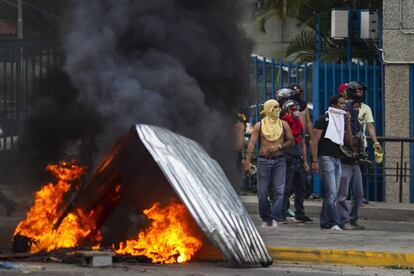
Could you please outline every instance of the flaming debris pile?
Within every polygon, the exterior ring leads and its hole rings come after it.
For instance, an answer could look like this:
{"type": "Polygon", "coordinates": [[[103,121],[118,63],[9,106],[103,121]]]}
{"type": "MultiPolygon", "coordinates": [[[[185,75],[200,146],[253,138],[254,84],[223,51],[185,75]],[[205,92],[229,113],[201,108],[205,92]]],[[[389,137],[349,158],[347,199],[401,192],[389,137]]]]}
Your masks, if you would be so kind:
{"type": "Polygon", "coordinates": [[[184,205],[173,200],[163,209],[160,203],[156,203],[149,209],[144,210],[144,213],[152,222],[149,228],[138,233],[136,240],[129,240],[120,243],[120,248],[114,252],[121,255],[129,254],[133,256],[145,256],[151,259],[153,263],[164,263],[168,264],[177,262],[180,263],[189,261],[194,254],[202,245],[201,240],[196,237],[191,232],[186,221],[190,220],[190,215],[184,205]]]}
{"type": "Polygon", "coordinates": [[[57,165],[48,165],[47,170],[52,173],[56,179],[56,183],[49,183],[40,189],[35,195],[35,202],[33,206],[27,214],[26,220],[20,222],[14,232],[14,236],[23,236],[31,240],[30,249],[30,253],[36,253],[40,251],[51,251],[60,248],[69,248],[79,246],[79,241],[87,237],[92,240],[99,242],[102,238],[99,231],[95,228],[93,211],[85,213],[79,208],[65,216],[65,217],[58,227],[54,227],[65,206],[64,201],[65,194],[71,189],[71,185],[78,189],[77,182],[85,172],[85,168],[77,164],[77,161],[66,162],[62,161],[57,165]]]}
{"type": "MultiPolygon", "coordinates": [[[[88,246],[93,249],[99,249],[102,238],[101,232],[96,228],[96,222],[101,208],[96,208],[87,212],[78,207],[67,214],[64,214],[63,219],[59,221],[66,207],[64,199],[72,188],[79,190],[79,180],[85,172],[85,168],[81,166],[75,161],[67,162],[63,161],[56,165],[48,165],[47,169],[56,179],[56,183],[49,183],[36,192],[34,205],[27,214],[27,218],[19,223],[14,233],[14,237],[24,237],[30,240],[29,250],[31,254],[43,252],[48,252],[64,248],[74,248],[88,246]]],[[[190,225],[191,217],[184,205],[172,198],[168,205],[163,208],[160,203],[154,203],[152,207],[142,212],[152,221],[149,227],[139,232],[136,240],[129,240],[120,243],[115,252],[120,255],[144,256],[151,259],[153,263],[180,263],[189,261],[202,246],[202,241],[193,234],[190,225]]],[[[119,201],[121,186],[117,185],[112,197],[119,201]]]]}

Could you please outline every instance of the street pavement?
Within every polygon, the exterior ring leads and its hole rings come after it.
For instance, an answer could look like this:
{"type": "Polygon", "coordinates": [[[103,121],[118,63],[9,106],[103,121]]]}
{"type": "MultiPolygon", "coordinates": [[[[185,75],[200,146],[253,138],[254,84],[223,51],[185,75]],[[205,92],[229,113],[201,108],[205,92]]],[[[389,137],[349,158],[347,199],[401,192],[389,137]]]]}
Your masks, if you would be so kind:
{"type": "MultiPolygon", "coordinates": [[[[409,275],[414,267],[414,205],[385,204],[371,203],[361,209],[362,224],[366,226],[367,230],[338,231],[320,230],[318,219],[321,201],[313,200],[305,202],[305,212],[314,218],[314,222],[303,224],[288,220],[288,224],[282,224],[277,228],[260,228],[261,221],[258,214],[257,197],[251,194],[250,196],[241,196],[242,201],[245,205],[265,242],[275,262],[269,269],[251,268],[251,270],[228,270],[229,274],[223,274],[219,270],[215,271],[215,267],[222,267],[222,271],[226,271],[226,264],[215,262],[211,263],[191,264],[185,274],[186,275],[251,275],[251,273],[262,275],[270,275],[268,272],[284,275],[282,270],[276,270],[281,266],[290,266],[286,263],[299,263],[308,268],[317,265],[339,265],[348,264],[356,266],[369,266],[386,267],[381,273],[365,275],[409,275]],[[205,272],[193,274],[192,270],[197,271],[206,268],[205,272]],[[381,213],[385,214],[386,220],[381,218],[381,213]],[[389,270],[390,267],[404,269],[395,269],[389,270]]],[[[40,264],[40,266],[33,266],[33,275],[52,275],[55,268],[60,271],[59,275],[94,275],[91,271],[101,271],[97,275],[122,275],[123,271],[131,270],[122,264],[116,264],[116,271],[91,269],[85,274],[81,268],[73,269],[57,264],[40,264]],[[75,270],[80,274],[70,274],[75,270]],[[36,272],[37,267],[42,270],[36,272]]],[[[10,217],[5,217],[5,210],[0,207],[0,252],[10,251],[12,234],[14,229],[19,221],[24,218],[24,210],[18,210],[10,217]]],[[[139,274],[141,270],[150,275],[165,275],[163,271],[165,266],[148,266],[140,264],[130,269],[139,274]]],[[[318,268],[313,272],[306,270],[299,270],[290,275],[324,275],[325,271],[318,268]]],[[[184,275],[179,273],[182,266],[172,266],[177,270],[170,275],[184,275]]],[[[344,275],[360,275],[359,273],[348,271],[344,275]]],[[[335,271],[340,271],[342,267],[333,266],[335,271]]],[[[7,272],[12,275],[21,269],[7,272]]],[[[0,275],[10,275],[4,274],[5,270],[0,270],[0,275]]],[[[337,275],[327,271],[327,275],[337,275]]],[[[27,265],[35,265],[31,263],[27,265]]]]}
{"type": "Polygon", "coordinates": [[[241,198],[263,238],[274,260],[278,261],[343,264],[381,266],[399,266],[414,267],[414,205],[407,205],[376,203],[371,203],[361,208],[361,224],[365,225],[367,230],[355,230],[343,231],[321,230],[319,226],[319,216],[321,205],[321,200],[305,201],[305,212],[314,218],[314,223],[296,223],[289,219],[287,224],[279,224],[279,228],[263,228],[259,226],[261,222],[258,212],[257,196],[242,196],[241,198]],[[387,220],[382,219],[381,213],[385,213],[387,220]]]}
{"type": "Polygon", "coordinates": [[[241,276],[246,276],[250,275],[259,276],[272,276],[276,275],[289,276],[334,276],[338,275],[353,276],[383,276],[381,275],[409,276],[413,275],[414,271],[408,269],[390,268],[354,267],[350,266],[287,264],[279,263],[266,268],[255,267],[243,268],[237,268],[229,266],[228,263],[219,262],[201,263],[193,263],[168,265],[136,264],[116,264],[112,267],[100,268],[81,267],[76,265],[45,263],[28,263],[20,262],[16,264],[21,268],[9,270],[0,269],[0,275],[5,276],[29,275],[54,276],[72,276],[76,275],[93,276],[119,276],[140,275],[163,276],[167,275],[176,276],[205,276],[209,275],[216,276],[228,275],[241,276]]]}

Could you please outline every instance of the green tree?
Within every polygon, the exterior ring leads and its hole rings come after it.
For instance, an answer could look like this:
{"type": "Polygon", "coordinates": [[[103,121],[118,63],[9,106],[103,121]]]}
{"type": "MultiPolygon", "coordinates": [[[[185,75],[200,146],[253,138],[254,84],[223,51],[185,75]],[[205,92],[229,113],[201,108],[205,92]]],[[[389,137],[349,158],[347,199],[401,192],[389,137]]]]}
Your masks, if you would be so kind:
{"type": "MultiPolygon", "coordinates": [[[[321,60],[338,62],[344,59],[347,55],[347,42],[344,40],[335,40],[330,38],[331,16],[331,9],[336,8],[382,10],[382,0],[363,0],[359,1],[351,0],[346,1],[340,0],[295,0],[291,1],[273,0],[259,0],[259,8],[257,14],[258,23],[261,29],[264,30],[264,24],[271,16],[277,16],[283,19],[290,17],[298,19],[298,26],[307,26],[313,29],[313,31],[303,31],[298,34],[290,41],[285,53],[286,58],[300,62],[304,62],[314,60],[314,54],[316,40],[315,36],[316,26],[316,14],[318,14],[320,19],[321,41],[321,60]]],[[[355,58],[372,59],[377,56],[376,48],[372,41],[356,39],[353,42],[352,56],[355,58]]]]}

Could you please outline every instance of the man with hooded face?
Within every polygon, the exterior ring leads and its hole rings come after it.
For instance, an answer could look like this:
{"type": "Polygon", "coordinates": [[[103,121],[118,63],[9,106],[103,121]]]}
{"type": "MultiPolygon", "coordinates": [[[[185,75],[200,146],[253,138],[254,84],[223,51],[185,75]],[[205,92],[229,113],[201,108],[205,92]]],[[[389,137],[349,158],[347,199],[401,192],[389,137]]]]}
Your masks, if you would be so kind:
{"type": "Polygon", "coordinates": [[[283,206],[283,199],[286,175],[286,161],[283,154],[284,149],[295,146],[294,138],[288,123],[280,119],[281,108],[279,104],[276,100],[272,99],[264,102],[264,111],[265,117],[255,125],[249,143],[246,155],[246,170],[250,170],[252,166],[251,159],[256,143],[259,139],[259,151],[257,163],[257,173],[259,208],[260,215],[263,221],[262,227],[277,227],[279,222],[283,221],[283,216],[282,212],[283,206]],[[268,199],[270,190],[272,195],[271,204],[268,199]]]}
{"type": "Polygon", "coordinates": [[[341,94],[330,98],[330,106],[327,112],[320,117],[314,124],[311,146],[312,158],[312,171],[316,172],[319,171],[324,190],[324,194],[320,217],[320,229],[342,230],[339,226],[339,222],[336,209],[338,190],[339,189],[342,172],[341,162],[340,158],[344,156],[340,147],[345,144],[350,145],[353,140],[351,128],[351,115],[345,111],[346,105],[345,98],[341,94]]]}

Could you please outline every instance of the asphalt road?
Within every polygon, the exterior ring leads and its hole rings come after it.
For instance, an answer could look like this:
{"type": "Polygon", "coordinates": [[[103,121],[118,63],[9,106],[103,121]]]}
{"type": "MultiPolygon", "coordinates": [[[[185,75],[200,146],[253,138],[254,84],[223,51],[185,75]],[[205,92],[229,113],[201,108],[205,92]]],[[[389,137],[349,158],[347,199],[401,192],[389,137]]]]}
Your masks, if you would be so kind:
{"type": "Polygon", "coordinates": [[[288,264],[276,264],[267,268],[235,268],[230,266],[226,263],[192,263],[180,265],[162,265],[140,264],[116,264],[112,267],[106,268],[92,268],[61,264],[29,263],[31,264],[19,263],[22,267],[18,269],[6,270],[0,269],[0,275],[5,276],[14,275],[37,275],[70,276],[74,275],[97,276],[149,275],[159,276],[160,275],[173,275],[197,276],[212,275],[216,276],[225,275],[232,275],[236,276],[249,275],[259,276],[272,275],[280,275],[299,276],[304,275],[309,276],[326,275],[369,276],[390,275],[403,276],[414,275],[414,271],[409,269],[393,268],[366,268],[347,266],[288,264]]]}

